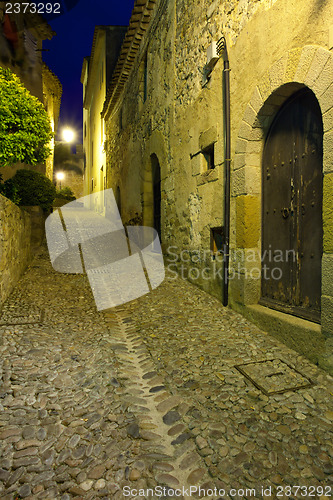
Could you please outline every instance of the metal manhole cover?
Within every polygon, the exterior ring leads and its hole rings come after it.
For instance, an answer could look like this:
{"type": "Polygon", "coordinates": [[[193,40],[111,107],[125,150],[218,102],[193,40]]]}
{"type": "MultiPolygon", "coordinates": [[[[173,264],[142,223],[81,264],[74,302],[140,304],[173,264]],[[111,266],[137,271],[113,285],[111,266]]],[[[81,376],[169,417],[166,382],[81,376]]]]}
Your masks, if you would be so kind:
{"type": "Polygon", "coordinates": [[[297,370],[293,368],[285,362],[279,359],[275,359],[271,360],[268,360],[256,362],[252,362],[241,365],[236,365],[235,368],[247,378],[266,395],[276,394],[308,387],[312,385],[312,381],[307,377],[297,370]]]}
{"type": "Polygon", "coordinates": [[[30,308],[25,308],[25,310],[20,309],[20,310],[15,309],[15,311],[4,311],[0,319],[0,326],[24,325],[33,324],[38,324],[43,323],[44,317],[44,311],[35,308],[34,310],[26,311],[30,308]]]}

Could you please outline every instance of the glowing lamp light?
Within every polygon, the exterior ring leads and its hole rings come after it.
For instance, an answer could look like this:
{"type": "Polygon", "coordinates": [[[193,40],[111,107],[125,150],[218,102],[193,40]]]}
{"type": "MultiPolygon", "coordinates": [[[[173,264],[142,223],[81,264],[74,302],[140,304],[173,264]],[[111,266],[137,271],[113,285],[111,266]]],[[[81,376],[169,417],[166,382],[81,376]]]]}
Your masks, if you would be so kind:
{"type": "Polygon", "coordinates": [[[62,181],[63,180],[65,176],[63,172],[58,172],[56,175],[56,177],[58,181],[62,181]]]}
{"type": "Polygon", "coordinates": [[[75,135],[73,130],[68,128],[65,128],[62,133],[63,139],[65,142],[70,143],[74,141],[75,135]]]}

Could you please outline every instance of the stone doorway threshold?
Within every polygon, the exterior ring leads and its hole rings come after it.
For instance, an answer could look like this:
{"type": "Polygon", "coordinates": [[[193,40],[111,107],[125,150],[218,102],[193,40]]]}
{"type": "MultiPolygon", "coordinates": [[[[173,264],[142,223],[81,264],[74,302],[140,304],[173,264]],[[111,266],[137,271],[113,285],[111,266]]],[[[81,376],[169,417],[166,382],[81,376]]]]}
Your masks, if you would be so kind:
{"type": "Polygon", "coordinates": [[[261,305],[248,305],[246,306],[235,307],[236,310],[263,330],[272,335],[290,348],[303,355],[315,364],[320,365],[320,359],[321,355],[325,350],[325,342],[326,340],[321,331],[321,325],[278,311],[269,308],[261,305]]]}

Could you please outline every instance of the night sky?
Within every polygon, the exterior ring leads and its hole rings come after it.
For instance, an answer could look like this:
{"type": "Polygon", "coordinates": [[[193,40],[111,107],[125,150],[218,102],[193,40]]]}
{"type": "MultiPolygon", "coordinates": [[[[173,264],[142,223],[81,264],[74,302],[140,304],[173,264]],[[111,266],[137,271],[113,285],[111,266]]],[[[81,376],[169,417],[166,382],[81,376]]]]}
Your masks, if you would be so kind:
{"type": "Polygon", "coordinates": [[[62,9],[63,14],[51,20],[47,19],[52,28],[57,34],[52,40],[43,42],[43,48],[49,50],[43,52],[43,59],[50,68],[58,77],[63,87],[63,93],[57,139],[60,139],[59,134],[62,127],[69,126],[75,129],[78,135],[76,142],[82,142],[82,86],[80,80],[83,58],[90,55],[95,25],[128,25],[135,0],[67,0],[67,6],[71,1],[76,3],[75,7],[68,9],[65,13],[66,7],[62,9]]]}

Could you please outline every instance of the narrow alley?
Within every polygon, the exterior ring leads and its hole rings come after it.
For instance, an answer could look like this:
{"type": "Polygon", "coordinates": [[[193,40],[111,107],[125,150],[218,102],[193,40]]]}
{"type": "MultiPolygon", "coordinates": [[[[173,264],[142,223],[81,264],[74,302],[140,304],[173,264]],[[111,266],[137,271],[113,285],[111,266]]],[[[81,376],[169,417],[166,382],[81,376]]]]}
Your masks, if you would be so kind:
{"type": "Polygon", "coordinates": [[[333,386],[331,377],[304,358],[269,336],[201,290],[169,273],[163,284],[151,293],[121,307],[97,313],[87,276],[62,274],[52,269],[46,248],[42,248],[4,306],[0,320],[1,381],[0,392],[0,496],[2,500],[21,499],[55,499],[190,498],[272,498],[331,498],[333,482],[333,386]]]}

